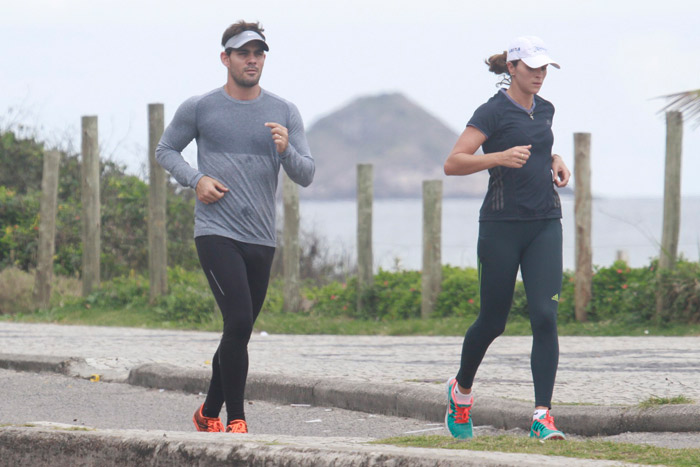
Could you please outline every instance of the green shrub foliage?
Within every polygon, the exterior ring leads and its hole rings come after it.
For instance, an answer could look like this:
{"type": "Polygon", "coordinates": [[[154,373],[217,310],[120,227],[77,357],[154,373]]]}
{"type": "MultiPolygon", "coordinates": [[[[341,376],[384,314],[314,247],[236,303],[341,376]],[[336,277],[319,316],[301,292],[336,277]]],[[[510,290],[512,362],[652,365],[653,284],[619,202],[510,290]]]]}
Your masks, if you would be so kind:
{"type": "MultiPolygon", "coordinates": [[[[43,165],[43,144],[32,138],[18,138],[8,130],[0,135],[0,270],[11,265],[27,271],[36,266],[41,182],[43,165]]],[[[148,262],[147,216],[148,212],[148,184],[136,176],[126,174],[124,167],[110,161],[102,161],[100,186],[101,206],[101,271],[103,280],[123,276],[133,271],[141,273],[147,270],[148,262]]],[[[82,261],[82,246],[81,163],[78,155],[63,152],[60,164],[56,228],[55,273],[80,276],[82,261]]],[[[169,184],[167,194],[168,262],[193,269],[198,263],[192,238],[194,199],[191,190],[180,190],[175,184],[169,184]]]]}
{"type": "MultiPolygon", "coordinates": [[[[611,267],[595,269],[592,287],[592,300],[587,309],[589,320],[596,322],[613,321],[630,324],[639,324],[654,320],[660,324],[665,322],[700,323],[700,264],[681,260],[674,269],[657,275],[655,262],[648,267],[631,268],[623,262],[616,262],[611,267]],[[661,316],[656,315],[656,289],[661,286],[665,287],[665,307],[661,316]]],[[[310,313],[326,316],[345,316],[353,318],[388,320],[420,317],[421,299],[421,282],[420,271],[380,271],[364,297],[362,310],[357,307],[357,282],[353,277],[345,282],[334,282],[322,287],[313,287],[306,290],[306,298],[314,303],[310,313]]],[[[442,290],[438,296],[433,317],[459,316],[475,320],[480,307],[478,273],[476,269],[443,266],[442,290]]],[[[566,271],[563,278],[562,290],[559,301],[559,322],[570,322],[574,320],[574,273],[566,271]]],[[[518,280],[514,292],[510,317],[528,319],[528,305],[523,283],[518,280]]]]}

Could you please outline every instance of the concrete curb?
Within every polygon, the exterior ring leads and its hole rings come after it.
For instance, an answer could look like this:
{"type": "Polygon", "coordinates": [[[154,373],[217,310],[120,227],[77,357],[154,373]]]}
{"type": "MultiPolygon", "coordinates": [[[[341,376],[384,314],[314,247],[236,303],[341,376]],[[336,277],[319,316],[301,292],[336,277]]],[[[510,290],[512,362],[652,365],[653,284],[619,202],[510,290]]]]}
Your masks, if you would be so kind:
{"type": "Polygon", "coordinates": [[[55,424],[44,424],[45,426],[22,427],[10,426],[0,427],[0,457],[4,465],[31,465],[35,467],[56,467],[82,465],[105,465],[130,467],[134,465],[201,466],[215,465],[280,466],[369,466],[390,465],[395,467],[410,466],[516,466],[533,467],[562,466],[585,467],[620,466],[631,464],[609,461],[599,461],[540,455],[460,450],[412,448],[373,444],[367,439],[298,437],[263,435],[233,435],[222,433],[193,433],[129,430],[95,430],[55,424]]]}
{"type": "MultiPolygon", "coordinates": [[[[246,390],[246,398],[284,403],[305,403],[320,406],[329,406],[372,413],[423,419],[435,422],[444,421],[446,404],[444,386],[437,384],[435,388],[419,386],[398,388],[393,384],[349,382],[343,379],[318,379],[283,377],[273,375],[249,374],[246,390]]],[[[628,432],[700,432],[700,405],[669,405],[646,409],[635,407],[568,406],[560,405],[555,408],[557,425],[563,432],[585,436],[612,435],[628,432]]],[[[208,389],[210,370],[183,370],[171,365],[159,364],[146,364],[130,370],[128,381],[130,384],[162,389],[204,392],[208,389]]],[[[532,405],[528,403],[484,396],[479,396],[474,406],[472,415],[479,425],[487,425],[504,429],[520,428],[529,431],[532,405]]]]}
{"type": "Polygon", "coordinates": [[[18,371],[47,372],[53,372],[67,375],[70,371],[70,367],[74,364],[85,364],[84,360],[79,358],[63,357],[41,356],[14,354],[0,354],[0,368],[18,371]]]}
{"type": "MultiPolygon", "coordinates": [[[[432,387],[405,385],[401,387],[391,384],[354,382],[336,378],[304,378],[251,373],[248,378],[246,393],[248,399],[271,401],[287,404],[298,403],[335,407],[372,413],[423,419],[435,422],[443,422],[445,413],[445,396],[443,384],[432,387]]],[[[700,432],[700,405],[688,405],[669,405],[646,409],[620,406],[575,406],[559,405],[554,408],[557,425],[563,432],[585,436],[612,435],[628,432],[700,432]]],[[[188,369],[166,364],[145,364],[132,369],[125,382],[139,386],[196,393],[207,392],[211,370],[188,369]]],[[[531,404],[523,402],[478,395],[473,411],[474,420],[479,424],[505,429],[519,428],[529,430],[531,404]]],[[[55,357],[0,354],[0,367],[20,371],[48,371],[85,377],[85,360],[66,357],[55,357]]]]}

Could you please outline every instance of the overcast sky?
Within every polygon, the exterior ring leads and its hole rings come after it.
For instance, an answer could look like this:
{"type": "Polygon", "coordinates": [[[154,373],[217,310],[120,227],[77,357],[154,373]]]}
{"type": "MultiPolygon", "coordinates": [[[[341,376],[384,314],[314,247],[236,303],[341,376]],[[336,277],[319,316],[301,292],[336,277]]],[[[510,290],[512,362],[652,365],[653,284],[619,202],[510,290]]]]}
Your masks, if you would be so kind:
{"type": "MultiPolygon", "coordinates": [[[[551,69],[540,94],[557,108],[554,124],[555,148],[573,169],[573,133],[591,132],[593,195],[616,197],[662,197],[665,143],[665,118],[657,113],[665,101],[652,98],[669,93],[700,88],[700,3],[696,0],[489,1],[443,0],[266,1],[92,0],[14,0],[3,4],[0,19],[0,126],[22,123],[33,127],[42,138],[55,143],[71,139],[79,147],[80,117],[97,114],[103,155],[124,164],[137,174],[147,156],[147,103],[163,102],[168,123],[178,105],[188,97],[206,92],[225,83],[225,70],[219,60],[221,32],[238,19],[263,22],[270,47],[261,85],[297,104],[307,126],[358,97],[388,92],[402,92],[459,133],[475,109],[495,92],[497,77],[487,71],[483,58],[504,50],[513,36],[538,35],[548,43],[552,55],[562,66],[561,70],[551,69]]],[[[683,196],[700,196],[700,130],[685,124],[682,190],[683,196]]]]}

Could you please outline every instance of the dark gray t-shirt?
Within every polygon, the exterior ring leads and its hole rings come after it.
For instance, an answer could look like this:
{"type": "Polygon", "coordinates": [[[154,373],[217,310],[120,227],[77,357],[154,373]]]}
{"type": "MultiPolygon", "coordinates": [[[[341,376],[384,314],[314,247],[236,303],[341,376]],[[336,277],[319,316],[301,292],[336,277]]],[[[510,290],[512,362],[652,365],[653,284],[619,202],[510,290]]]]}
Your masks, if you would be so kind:
{"type": "Polygon", "coordinates": [[[219,181],[229,189],[219,201],[208,204],[196,200],[194,236],[219,235],[243,242],[275,247],[276,243],[275,220],[275,198],[280,164],[292,181],[307,187],[313,180],[315,165],[308,146],[301,117],[295,105],[263,89],[257,99],[242,101],[231,98],[222,87],[203,95],[190,98],[179,107],[157,146],[156,159],[181,185],[195,188],[202,176],[206,175],[219,181]],[[289,133],[289,146],[281,155],[277,151],[266,122],[273,122],[285,126],[289,133]],[[197,170],[189,165],[182,156],[182,152],[193,139],[197,142],[197,170]]]}
{"type": "Polygon", "coordinates": [[[511,168],[500,166],[489,169],[490,176],[488,190],[480,212],[480,221],[527,220],[561,218],[561,208],[559,196],[554,187],[551,170],[552,160],[552,148],[554,139],[551,127],[555,110],[552,104],[539,96],[535,95],[532,109],[526,109],[513,100],[504,90],[501,90],[477,109],[467,124],[480,130],[487,138],[482,146],[484,153],[500,152],[516,146],[532,145],[530,158],[522,168],[511,168]]]}

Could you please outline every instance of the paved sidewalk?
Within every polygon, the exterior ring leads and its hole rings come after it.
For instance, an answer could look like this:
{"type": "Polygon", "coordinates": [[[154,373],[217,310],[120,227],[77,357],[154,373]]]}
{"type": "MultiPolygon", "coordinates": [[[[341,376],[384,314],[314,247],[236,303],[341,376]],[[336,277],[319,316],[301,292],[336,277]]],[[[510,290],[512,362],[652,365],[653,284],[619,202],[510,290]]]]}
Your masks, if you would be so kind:
{"type": "MultiPolygon", "coordinates": [[[[340,378],[349,382],[366,382],[433,387],[455,374],[458,368],[462,337],[329,336],[325,335],[262,335],[257,333],[252,336],[249,347],[251,373],[299,378],[340,378]]],[[[633,405],[652,396],[669,397],[682,395],[700,403],[700,337],[560,337],[560,364],[552,403],[578,403],[600,405],[633,405]]],[[[112,379],[126,379],[130,370],[145,363],[165,363],[185,369],[207,369],[219,339],[219,333],[104,327],[70,326],[0,322],[0,353],[39,356],[81,357],[96,372],[112,379]]],[[[531,337],[500,337],[491,346],[476,377],[474,389],[477,394],[529,402],[534,398],[529,358],[531,337]]]]}
{"type": "MultiPolygon", "coordinates": [[[[307,403],[439,421],[445,418],[444,381],[457,371],[462,339],[453,337],[310,336],[254,334],[249,345],[251,368],[246,392],[252,399],[307,403]]],[[[579,465],[584,466],[622,465],[617,462],[468,451],[403,449],[350,439],[322,440],[288,437],[243,436],[232,443],[229,438],[202,438],[200,433],[134,433],[128,430],[87,430],[5,426],[0,428],[0,454],[17,465],[30,462],[36,467],[101,462],[93,456],[99,451],[109,465],[149,464],[167,454],[170,465],[191,465],[192,455],[205,463],[213,459],[269,465],[382,465],[390,461],[394,465],[579,465]]],[[[651,396],[668,397],[682,395],[700,402],[700,338],[631,337],[617,338],[565,337],[560,339],[561,354],[554,409],[558,427],[568,433],[586,435],[623,433],[628,431],[700,432],[700,403],[643,410],[631,406],[651,396]]],[[[193,392],[206,391],[211,369],[210,359],[219,341],[218,333],[0,322],[0,367],[31,371],[53,371],[85,377],[99,373],[104,380],[193,392]]],[[[475,423],[500,428],[528,428],[533,396],[529,362],[530,337],[501,337],[492,345],[476,377],[475,423]]]]}

